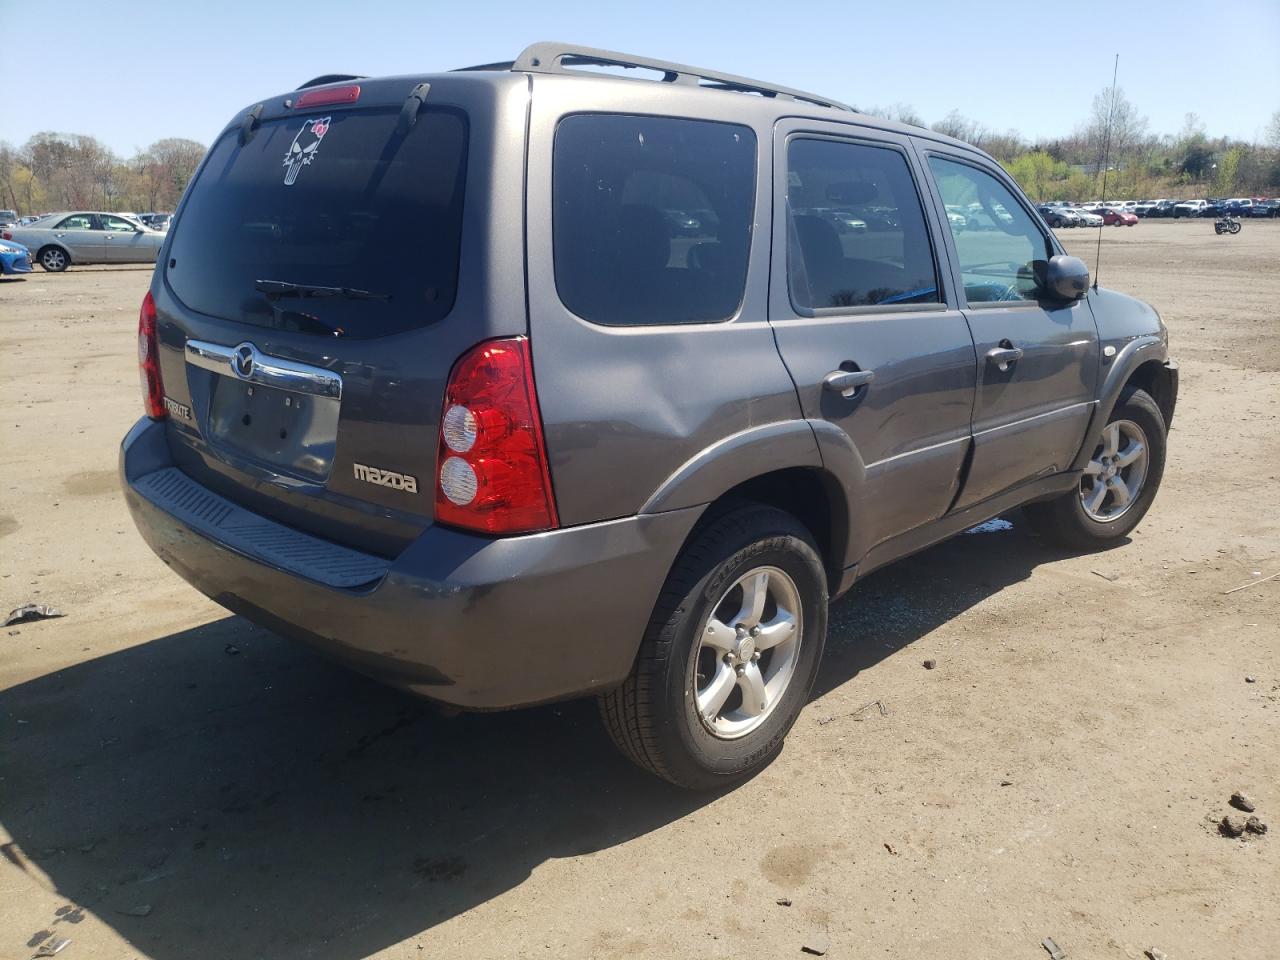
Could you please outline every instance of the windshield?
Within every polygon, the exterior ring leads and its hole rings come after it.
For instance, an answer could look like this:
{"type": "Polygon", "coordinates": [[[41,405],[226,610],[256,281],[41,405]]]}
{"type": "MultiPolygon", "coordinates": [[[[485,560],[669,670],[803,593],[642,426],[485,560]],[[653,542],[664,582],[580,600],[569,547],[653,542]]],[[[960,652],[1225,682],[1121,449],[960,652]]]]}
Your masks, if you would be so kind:
{"type": "Polygon", "coordinates": [[[466,116],[446,109],[425,109],[407,134],[396,133],[398,108],[288,117],[263,123],[246,145],[240,146],[238,130],[226,134],[213,148],[175,226],[166,278],[180,301],[202,313],[269,327],[353,338],[383,337],[434,322],[449,313],[456,294],[467,148],[466,116]],[[336,296],[317,298],[279,297],[263,293],[283,288],[271,284],[379,291],[377,299],[336,296]]]}

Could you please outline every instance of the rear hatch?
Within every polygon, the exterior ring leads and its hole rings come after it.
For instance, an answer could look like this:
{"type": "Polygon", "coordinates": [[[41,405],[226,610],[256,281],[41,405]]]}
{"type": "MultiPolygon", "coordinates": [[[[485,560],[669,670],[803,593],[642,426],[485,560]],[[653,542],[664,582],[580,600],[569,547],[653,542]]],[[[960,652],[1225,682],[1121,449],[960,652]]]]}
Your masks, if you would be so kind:
{"type": "Polygon", "coordinates": [[[297,94],[268,101],[234,121],[212,147],[174,220],[161,272],[154,284],[165,394],[170,400],[170,447],[180,469],[224,496],[283,523],[366,550],[392,556],[431,521],[440,410],[446,379],[455,359],[471,345],[489,337],[525,333],[521,238],[519,230],[498,236],[492,221],[520,223],[523,139],[507,136],[499,152],[493,130],[524,131],[521,81],[509,74],[384,79],[315,89],[341,102],[295,108],[297,94]],[[408,96],[425,80],[432,82],[421,106],[408,96]],[[503,262],[501,276],[485,265],[503,262]]]}

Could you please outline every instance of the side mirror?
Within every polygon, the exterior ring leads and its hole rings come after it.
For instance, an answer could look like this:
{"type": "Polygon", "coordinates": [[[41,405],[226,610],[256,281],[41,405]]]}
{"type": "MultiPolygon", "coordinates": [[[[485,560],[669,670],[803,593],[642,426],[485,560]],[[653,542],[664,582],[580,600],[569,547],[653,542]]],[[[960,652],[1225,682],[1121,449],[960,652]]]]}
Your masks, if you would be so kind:
{"type": "Polygon", "coordinates": [[[1089,270],[1085,262],[1075,256],[1055,255],[1047,262],[1043,281],[1040,286],[1050,297],[1064,301],[1075,301],[1084,297],[1090,282],[1089,270]]]}

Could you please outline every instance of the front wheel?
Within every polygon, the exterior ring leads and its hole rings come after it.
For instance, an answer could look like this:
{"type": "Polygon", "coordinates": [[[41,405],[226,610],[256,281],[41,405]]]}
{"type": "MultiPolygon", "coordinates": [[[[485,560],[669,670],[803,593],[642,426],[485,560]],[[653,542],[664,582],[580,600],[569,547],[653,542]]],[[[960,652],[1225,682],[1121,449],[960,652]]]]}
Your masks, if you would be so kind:
{"type": "Polygon", "coordinates": [[[1231,222],[1229,229],[1231,234],[1237,234],[1242,230],[1242,225],[1238,222],[1231,222]]]}
{"type": "Polygon", "coordinates": [[[825,640],[828,595],[825,571],[809,531],[791,515],[765,505],[747,505],[710,521],[686,546],[668,575],[630,675],[620,687],[599,698],[602,719],[617,747],[639,766],[682,787],[703,790],[729,786],[761,770],[776,756],[805,703],[815,680],[825,640]]]}
{"type": "Polygon", "coordinates": [[[1152,504],[1162,478],[1166,450],[1167,428],[1159,407],[1145,391],[1131,387],[1124,392],[1103,429],[1076,488],[1052,500],[1026,505],[1024,513],[1035,530],[1047,539],[1075,549],[1097,549],[1124,538],[1136,527],[1152,504]]]}

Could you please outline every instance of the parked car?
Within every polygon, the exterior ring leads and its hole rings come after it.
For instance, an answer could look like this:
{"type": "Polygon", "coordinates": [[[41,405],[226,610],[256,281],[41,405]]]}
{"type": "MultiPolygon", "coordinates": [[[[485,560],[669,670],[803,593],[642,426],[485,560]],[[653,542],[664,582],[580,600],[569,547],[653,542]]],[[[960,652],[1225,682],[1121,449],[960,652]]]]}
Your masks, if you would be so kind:
{"type": "Polygon", "coordinates": [[[1173,209],[1173,215],[1176,218],[1187,217],[1198,217],[1206,215],[1205,211],[1208,206],[1208,202],[1205,199],[1184,201],[1176,204],[1173,209]]]}
{"type": "Polygon", "coordinates": [[[1174,214],[1174,209],[1178,201],[1171,199],[1161,199],[1154,202],[1154,205],[1148,214],[1149,217],[1172,217],[1174,214]]]}
{"type": "Polygon", "coordinates": [[[1265,218],[1263,217],[1275,218],[1280,215],[1280,199],[1271,199],[1255,203],[1250,210],[1249,216],[1257,218],[1265,218]]]}
{"type": "Polygon", "coordinates": [[[147,214],[142,217],[144,224],[151,229],[163,232],[168,229],[171,221],[171,215],[164,213],[147,214]]]}
{"type": "Polygon", "coordinates": [[[1101,214],[1104,225],[1127,226],[1132,226],[1137,224],[1138,220],[1137,216],[1130,211],[1119,208],[1106,208],[1101,214]]]}
{"type": "Polygon", "coordinates": [[[0,241],[0,275],[10,275],[23,274],[32,272],[31,260],[29,250],[22,244],[12,241],[0,241]]]}
{"type": "Polygon", "coordinates": [[[946,214],[952,230],[961,231],[967,227],[968,223],[968,217],[960,208],[953,206],[946,206],[946,214]]]}
{"type": "Polygon", "coordinates": [[[1090,285],[1086,263],[1067,254],[1013,180],[983,151],[929,130],[864,116],[826,97],[676,64],[558,44],[534,44],[509,64],[411,77],[341,78],[254,102],[218,135],[185,194],[139,314],[139,350],[146,412],[122,442],[120,468],[128,507],[144,538],[174,571],[229,608],[391,683],[461,709],[502,709],[593,694],[620,750],[647,770],[689,788],[724,788],[769,764],[810,697],[824,649],[828,603],[872,570],[1023,504],[1027,522],[1047,538],[1085,548],[1120,547],[1151,505],[1160,484],[1179,381],[1159,314],[1140,300],[1090,285]],[[899,223],[896,235],[843,236],[818,210],[871,192],[899,223]],[[676,258],[663,211],[674,196],[684,209],[713,208],[719,230],[676,258]],[[976,202],[996,231],[953,229],[946,208],[976,202]],[[674,82],[631,80],[567,67],[563,63],[642,67],[674,82]]]}
{"type": "Polygon", "coordinates": [[[16,225],[19,220],[17,212],[13,210],[5,209],[0,209],[0,228],[8,227],[16,225]]]}
{"type": "Polygon", "coordinates": [[[1079,226],[1081,222],[1078,215],[1069,207],[1061,207],[1042,205],[1038,209],[1048,225],[1055,229],[1074,227],[1079,226]]]}
{"type": "Polygon", "coordinates": [[[18,241],[35,252],[35,258],[46,271],[59,272],[74,264],[141,262],[155,262],[165,235],[113,213],[81,211],[52,214],[24,227],[14,227],[0,232],[0,239],[18,241]]]}
{"type": "Polygon", "coordinates": [[[1104,221],[1102,216],[1094,212],[1086,210],[1082,208],[1078,208],[1073,211],[1076,215],[1081,227],[1099,227],[1103,225],[1104,221]]]}

